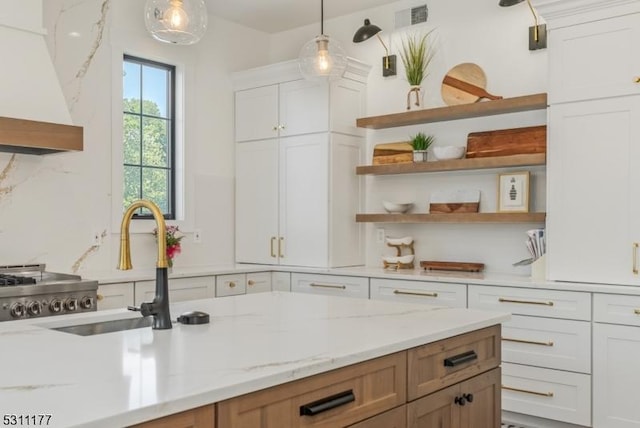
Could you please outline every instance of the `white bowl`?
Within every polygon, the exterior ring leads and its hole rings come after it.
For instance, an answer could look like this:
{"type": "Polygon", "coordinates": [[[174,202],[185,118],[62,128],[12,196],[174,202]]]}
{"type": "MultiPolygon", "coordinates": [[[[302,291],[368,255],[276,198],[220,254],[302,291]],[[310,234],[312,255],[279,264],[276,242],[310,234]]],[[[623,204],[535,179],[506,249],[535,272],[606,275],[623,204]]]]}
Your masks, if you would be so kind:
{"type": "Polygon", "coordinates": [[[411,202],[402,203],[387,201],[383,201],[383,206],[386,211],[390,213],[404,213],[408,211],[413,205],[413,203],[411,202]]]}
{"type": "Polygon", "coordinates": [[[437,160],[441,160],[458,159],[464,157],[466,150],[466,146],[433,146],[433,153],[437,160]]]}
{"type": "Polygon", "coordinates": [[[399,238],[393,238],[387,237],[386,240],[387,244],[396,245],[409,245],[413,243],[413,237],[409,236],[405,237],[399,238]]]}
{"type": "Polygon", "coordinates": [[[397,263],[408,264],[413,262],[415,257],[415,255],[406,255],[404,256],[382,256],[383,260],[387,263],[397,263]]]}

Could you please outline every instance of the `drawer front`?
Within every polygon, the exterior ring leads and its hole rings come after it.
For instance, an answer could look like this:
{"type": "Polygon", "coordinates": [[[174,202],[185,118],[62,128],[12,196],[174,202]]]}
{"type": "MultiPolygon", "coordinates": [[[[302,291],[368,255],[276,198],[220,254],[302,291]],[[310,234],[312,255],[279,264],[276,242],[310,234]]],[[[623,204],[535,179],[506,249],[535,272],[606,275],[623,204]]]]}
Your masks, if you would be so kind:
{"type": "Polygon", "coordinates": [[[220,275],[216,277],[216,297],[221,297],[237,295],[241,295],[246,293],[246,276],[243,274],[232,274],[228,275],[220,275]]]}
{"type": "MultiPolygon", "coordinates": [[[[213,276],[205,277],[180,278],[170,279],[168,284],[170,301],[175,302],[201,299],[212,298],[214,297],[215,280],[213,276]]],[[[144,302],[151,302],[155,296],[155,281],[137,281],[135,284],[135,304],[139,305],[144,302]]]]}
{"type": "Polygon", "coordinates": [[[608,323],[620,324],[636,326],[640,326],[640,296],[618,295],[594,294],[594,321],[608,323]]]}
{"type": "Polygon", "coordinates": [[[473,308],[509,312],[513,314],[539,316],[591,321],[591,293],[550,290],[530,289],[507,287],[469,285],[469,308],[473,308]]]}
{"type": "Polygon", "coordinates": [[[218,426],[238,428],[278,428],[317,427],[332,428],[350,425],[404,404],[406,400],[406,351],[372,360],[249,394],[218,403],[218,426]]]}
{"type": "Polygon", "coordinates": [[[466,285],[462,284],[427,282],[395,280],[372,278],[370,281],[370,299],[398,301],[402,302],[430,304],[466,308],[466,285]]]}
{"type": "Polygon", "coordinates": [[[439,341],[419,347],[410,349],[408,353],[408,399],[412,400],[461,381],[483,372],[499,366],[501,360],[500,337],[500,325],[475,331],[439,341]]]}
{"type": "Polygon", "coordinates": [[[246,273],[246,293],[248,294],[252,293],[267,292],[271,291],[272,285],[271,276],[271,272],[262,272],[258,273],[246,273]]]}
{"type": "Polygon", "coordinates": [[[516,412],[580,425],[591,426],[591,375],[589,375],[534,367],[506,363],[502,364],[502,410],[516,412]]]}
{"type": "Polygon", "coordinates": [[[511,320],[502,325],[502,360],[506,362],[524,364],[542,367],[586,373],[591,373],[591,323],[583,321],[551,319],[545,318],[513,315],[511,320]]]}
{"type": "Polygon", "coordinates": [[[306,274],[292,273],[292,282],[291,291],[296,292],[350,297],[369,298],[369,279],[364,277],[355,277],[328,275],[306,274]]]}
{"type": "Polygon", "coordinates": [[[99,286],[97,292],[97,310],[118,309],[125,308],[134,304],[134,283],[129,283],[106,284],[99,286]]]}
{"type": "Polygon", "coordinates": [[[354,425],[351,425],[347,428],[407,428],[407,405],[401,406],[373,417],[365,420],[354,425]]]}

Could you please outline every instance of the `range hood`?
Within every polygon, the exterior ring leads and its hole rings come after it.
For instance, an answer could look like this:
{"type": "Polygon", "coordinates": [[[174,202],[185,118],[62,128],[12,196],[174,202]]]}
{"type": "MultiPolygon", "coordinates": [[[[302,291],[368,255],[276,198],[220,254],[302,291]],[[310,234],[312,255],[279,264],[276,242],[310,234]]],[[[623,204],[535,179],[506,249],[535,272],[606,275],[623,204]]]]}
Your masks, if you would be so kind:
{"type": "Polygon", "coordinates": [[[73,126],[70,114],[52,61],[45,42],[46,31],[42,26],[42,0],[4,0],[0,14],[0,49],[6,61],[0,71],[0,152],[43,154],[74,150],[83,150],[83,133],[81,127],[73,126]]]}

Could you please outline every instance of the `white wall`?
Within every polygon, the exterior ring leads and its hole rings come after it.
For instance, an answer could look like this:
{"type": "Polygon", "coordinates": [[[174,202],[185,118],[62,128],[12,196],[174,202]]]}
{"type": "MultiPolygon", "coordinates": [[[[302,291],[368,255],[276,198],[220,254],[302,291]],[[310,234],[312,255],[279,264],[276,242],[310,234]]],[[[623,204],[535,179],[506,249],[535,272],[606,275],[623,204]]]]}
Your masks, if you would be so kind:
{"type": "MultiPolygon", "coordinates": [[[[402,38],[409,32],[434,30],[434,44],[436,52],[430,73],[423,85],[426,90],[425,101],[427,107],[442,106],[440,87],[443,76],[454,65],[464,62],[475,62],[483,68],[487,76],[489,92],[507,97],[545,92],[547,87],[547,50],[528,51],[528,27],[533,24],[533,17],[525,3],[508,8],[499,8],[497,0],[478,0],[468,1],[428,0],[429,18],[428,23],[393,32],[395,12],[426,2],[403,0],[382,6],[325,22],[325,33],[341,42],[348,54],[374,66],[368,81],[368,116],[406,111],[407,84],[399,54],[402,38]],[[354,34],[366,18],[383,29],[382,36],[394,55],[398,55],[398,76],[382,78],[381,62],[385,50],[376,39],[357,44],[350,42],[354,34]]],[[[526,230],[538,225],[484,225],[436,224],[406,225],[368,225],[367,265],[381,265],[381,254],[395,255],[393,250],[375,242],[375,227],[383,227],[388,236],[397,237],[410,235],[415,237],[417,260],[471,261],[485,263],[487,271],[527,275],[530,268],[513,268],[511,264],[528,256],[524,243],[526,230]]],[[[497,170],[490,171],[366,177],[367,212],[383,212],[381,200],[417,202],[413,212],[427,212],[429,194],[434,190],[472,188],[481,190],[481,211],[496,211],[497,170]]],[[[371,162],[373,147],[376,143],[405,141],[419,130],[436,136],[437,144],[465,145],[467,134],[471,132],[544,124],[546,120],[546,111],[538,111],[368,132],[367,164],[371,162]]],[[[320,31],[317,24],[277,34],[272,37],[271,61],[278,61],[297,57],[299,48],[320,31]]],[[[532,170],[532,211],[545,211],[546,175],[544,167],[532,170]]]]}
{"type": "MultiPolygon", "coordinates": [[[[116,179],[112,173],[112,159],[119,143],[118,126],[118,104],[113,102],[119,95],[121,72],[120,60],[123,51],[175,63],[184,71],[186,114],[183,122],[186,148],[184,158],[187,217],[178,223],[186,233],[182,253],[175,261],[175,267],[228,264],[233,262],[234,153],[233,148],[233,93],[229,78],[230,72],[267,62],[268,39],[264,34],[211,16],[207,34],[199,44],[187,47],[166,45],[151,39],[144,28],[143,14],[144,0],[107,0],[84,2],[69,0],[48,0],[44,3],[44,25],[48,31],[47,41],[74,123],[84,127],[84,152],[42,156],[0,154],[0,251],[0,264],[46,262],[50,270],[70,272],[76,270],[82,275],[89,277],[115,271],[118,254],[120,212],[112,208],[118,205],[116,179]],[[93,233],[105,233],[104,245],[93,248],[93,233]],[[202,230],[202,243],[194,244],[190,233],[195,228],[202,230]]],[[[149,269],[155,265],[155,239],[147,232],[132,236],[133,265],[137,269],[149,269]]]]}

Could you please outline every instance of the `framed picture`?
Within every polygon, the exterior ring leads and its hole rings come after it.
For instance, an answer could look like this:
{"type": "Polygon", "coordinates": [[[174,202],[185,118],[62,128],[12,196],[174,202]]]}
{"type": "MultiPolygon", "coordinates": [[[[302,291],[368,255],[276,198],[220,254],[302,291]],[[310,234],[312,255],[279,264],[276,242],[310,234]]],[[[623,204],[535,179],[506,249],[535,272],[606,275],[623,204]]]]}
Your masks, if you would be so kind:
{"type": "Polygon", "coordinates": [[[515,172],[499,174],[498,179],[498,212],[529,212],[530,176],[529,170],[522,172],[515,172]]]}

